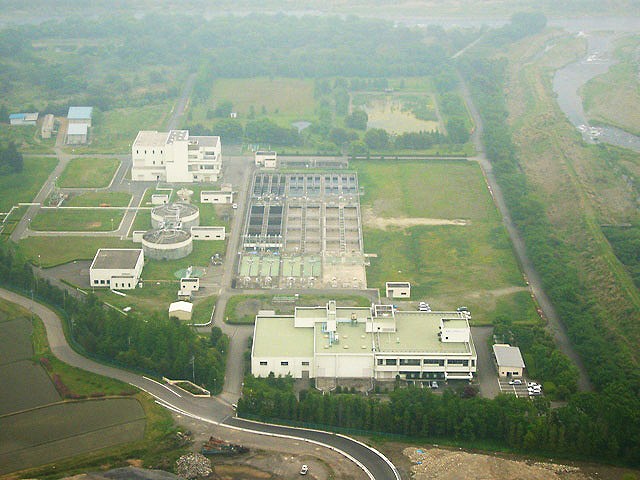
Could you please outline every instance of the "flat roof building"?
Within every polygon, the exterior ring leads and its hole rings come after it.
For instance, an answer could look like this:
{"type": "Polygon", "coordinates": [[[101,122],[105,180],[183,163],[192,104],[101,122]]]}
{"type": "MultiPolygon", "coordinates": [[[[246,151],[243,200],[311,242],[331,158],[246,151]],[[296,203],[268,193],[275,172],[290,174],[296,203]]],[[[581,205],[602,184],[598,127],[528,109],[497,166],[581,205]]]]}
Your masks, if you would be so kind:
{"type": "Polygon", "coordinates": [[[525,366],[525,364],[519,348],[511,346],[507,344],[493,344],[493,351],[500,377],[522,377],[525,366]]]}
{"type": "Polygon", "coordinates": [[[144,263],[144,257],[143,250],[139,249],[104,249],[100,248],[97,252],[90,267],[90,283],[91,287],[104,287],[112,289],[134,289],[138,284],[142,271],[144,263]]]}
{"type": "Polygon", "coordinates": [[[272,312],[260,312],[256,317],[251,357],[251,372],[257,376],[267,376],[271,371],[276,375],[291,375],[295,378],[370,378],[383,381],[394,381],[396,376],[409,381],[421,381],[458,379],[471,380],[476,369],[477,357],[466,316],[459,312],[433,312],[397,311],[390,305],[374,305],[370,307],[337,307],[336,302],[331,300],[326,306],[312,307],[296,307],[294,315],[276,315],[272,312]]]}
{"type": "Polygon", "coordinates": [[[385,282],[386,298],[409,298],[411,295],[411,286],[409,282],[385,282]]]}
{"type": "Polygon", "coordinates": [[[269,169],[275,169],[277,166],[277,153],[274,151],[255,151],[255,165],[258,167],[263,167],[269,169]]]}
{"type": "Polygon", "coordinates": [[[132,146],[132,180],[137,181],[164,181],[173,183],[182,182],[214,182],[218,180],[222,168],[221,147],[220,137],[214,136],[190,136],[188,130],[172,130],[168,132],[144,131],[139,132],[132,146]]]}
{"type": "Polygon", "coordinates": [[[68,111],[67,117],[69,125],[74,124],[85,124],[89,127],[91,127],[93,107],[83,106],[71,106],[68,111]]]}
{"type": "Polygon", "coordinates": [[[189,302],[183,301],[178,301],[170,304],[168,312],[170,317],[174,317],[180,320],[191,320],[192,314],[193,304],[189,302]]]}
{"type": "Polygon", "coordinates": [[[39,114],[37,111],[32,113],[18,113],[10,114],[9,117],[10,121],[10,125],[36,125],[39,114]]]}

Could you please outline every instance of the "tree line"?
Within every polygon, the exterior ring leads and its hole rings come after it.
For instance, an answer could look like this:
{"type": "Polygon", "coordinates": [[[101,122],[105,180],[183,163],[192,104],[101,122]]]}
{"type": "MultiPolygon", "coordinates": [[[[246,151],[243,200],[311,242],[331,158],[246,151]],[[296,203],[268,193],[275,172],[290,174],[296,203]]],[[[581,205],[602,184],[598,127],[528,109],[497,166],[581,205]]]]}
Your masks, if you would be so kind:
{"type": "Polygon", "coordinates": [[[0,284],[30,294],[64,312],[69,334],[73,343],[89,356],[120,366],[168,378],[194,380],[195,372],[195,382],[215,393],[220,393],[223,386],[228,338],[215,326],[209,339],[199,336],[190,327],[174,318],[157,315],[145,317],[130,312],[126,315],[107,307],[94,294],[79,298],[36,276],[30,264],[19,258],[4,245],[0,250],[0,284]]]}
{"type": "Polygon", "coordinates": [[[24,163],[22,154],[18,150],[16,146],[13,142],[10,142],[5,146],[0,145],[0,176],[8,175],[22,172],[24,167],[24,163]]]}
{"type": "Polygon", "coordinates": [[[575,394],[564,407],[552,408],[549,401],[541,396],[531,400],[508,395],[500,395],[492,400],[471,395],[465,390],[457,392],[447,389],[441,394],[434,394],[430,390],[413,387],[395,389],[385,398],[348,394],[323,394],[315,390],[303,390],[297,398],[293,390],[293,379],[270,376],[266,378],[245,377],[242,399],[238,400],[238,414],[283,423],[303,422],[312,426],[335,427],[399,435],[431,441],[449,440],[522,452],[624,463],[635,466],[640,464],[640,399],[621,386],[612,386],[599,393],[575,394]]]}

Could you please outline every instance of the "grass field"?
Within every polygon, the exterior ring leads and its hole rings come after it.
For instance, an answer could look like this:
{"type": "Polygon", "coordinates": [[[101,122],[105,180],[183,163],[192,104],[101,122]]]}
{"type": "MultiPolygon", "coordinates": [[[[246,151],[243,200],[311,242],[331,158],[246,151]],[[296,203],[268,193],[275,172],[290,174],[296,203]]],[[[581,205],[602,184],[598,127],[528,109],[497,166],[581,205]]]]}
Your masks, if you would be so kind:
{"type": "Polygon", "coordinates": [[[63,242],[57,237],[29,237],[22,240],[17,244],[19,251],[30,261],[35,264],[40,264],[45,268],[56,266],[76,260],[92,260],[99,248],[139,248],[139,244],[135,244],[129,241],[123,241],[113,237],[83,237],[65,236],[63,242]]]}
{"type": "MultiPolygon", "coordinates": [[[[107,289],[99,289],[95,290],[95,294],[102,300],[121,309],[127,307],[131,307],[133,312],[145,314],[152,314],[158,312],[166,314],[170,303],[176,301],[179,284],[177,280],[166,280],[161,282],[151,281],[144,282],[143,288],[139,288],[123,291],[126,296],[122,296],[115,294],[107,289]]],[[[147,271],[147,265],[143,272],[143,281],[147,271]]]]}
{"type": "Polygon", "coordinates": [[[514,301],[513,296],[525,288],[524,280],[519,270],[506,232],[486,186],[479,166],[473,162],[459,161],[357,161],[350,164],[358,173],[360,186],[365,189],[362,199],[364,244],[366,253],[378,254],[367,268],[367,281],[369,286],[383,289],[386,281],[410,281],[412,285],[412,298],[427,300],[435,309],[448,310],[464,304],[472,310],[475,324],[490,323],[496,316],[496,306],[500,303],[513,306],[511,317],[523,321],[535,321],[535,311],[530,300],[523,306],[520,296],[514,301]],[[432,220],[459,220],[467,223],[458,225],[427,225],[432,220]],[[387,222],[382,229],[379,222],[387,222]]]}
{"type": "Polygon", "coordinates": [[[130,148],[139,130],[162,130],[170,112],[173,107],[173,101],[167,101],[162,103],[136,107],[116,108],[100,114],[94,121],[91,133],[91,144],[84,146],[74,146],[75,152],[92,153],[130,153],[130,148]]]}
{"type": "Polygon", "coordinates": [[[4,144],[12,141],[22,153],[53,153],[53,149],[55,145],[55,135],[49,139],[42,139],[40,133],[40,128],[35,126],[11,126],[0,122],[0,143],[4,144]]]}
{"type": "Polygon", "coordinates": [[[39,231],[61,231],[70,232],[93,231],[111,231],[117,229],[124,215],[124,210],[104,208],[98,208],[86,210],[70,210],[64,209],[40,210],[34,219],[30,222],[30,228],[39,231]]]}
{"type": "Polygon", "coordinates": [[[100,188],[107,187],[115,174],[120,163],[117,159],[105,158],[75,158],[70,161],[60,176],[57,182],[58,186],[64,188],[100,188]]]}
{"type": "Polygon", "coordinates": [[[226,322],[232,324],[254,324],[256,314],[260,310],[274,310],[278,314],[293,314],[295,306],[313,306],[324,305],[330,300],[336,300],[339,306],[370,306],[370,299],[364,296],[344,295],[330,295],[326,296],[314,295],[299,295],[295,302],[289,303],[275,302],[274,299],[278,295],[270,294],[262,294],[260,295],[238,295],[231,297],[227,303],[224,317],[226,322]]]}
{"type": "Polygon", "coordinates": [[[102,206],[123,207],[128,206],[132,196],[125,192],[88,192],[73,196],[65,202],[64,206],[87,207],[98,207],[102,206]]]}
{"type": "Polygon", "coordinates": [[[608,72],[593,79],[584,85],[581,92],[583,96],[585,110],[591,122],[612,125],[640,136],[640,80],[638,76],[638,68],[637,51],[640,44],[640,35],[620,39],[614,56],[621,62],[612,66],[608,72]]]}
{"type": "Polygon", "coordinates": [[[46,180],[57,164],[56,158],[40,158],[28,157],[24,159],[24,169],[22,173],[0,176],[0,210],[5,213],[14,205],[20,202],[29,202],[33,200],[46,180]]]}
{"type": "Polygon", "coordinates": [[[215,109],[216,102],[228,100],[232,102],[233,106],[232,111],[238,112],[238,118],[244,122],[249,118],[252,106],[257,117],[266,115],[283,126],[289,126],[292,121],[303,120],[311,121],[316,117],[314,112],[316,105],[313,94],[314,86],[313,80],[307,80],[287,78],[253,78],[249,79],[217,79],[214,83],[208,103],[191,109],[190,123],[212,123],[206,119],[206,111],[215,109]]]}
{"type": "Polygon", "coordinates": [[[193,252],[188,256],[182,259],[176,260],[149,260],[144,269],[144,277],[146,281],[164,281],[170,279],[174,279],[174,271],[192,266],[208,267],[211,258],[215,253],[224,254],[226,242],[220,241],[193,241],[193,252]]]}

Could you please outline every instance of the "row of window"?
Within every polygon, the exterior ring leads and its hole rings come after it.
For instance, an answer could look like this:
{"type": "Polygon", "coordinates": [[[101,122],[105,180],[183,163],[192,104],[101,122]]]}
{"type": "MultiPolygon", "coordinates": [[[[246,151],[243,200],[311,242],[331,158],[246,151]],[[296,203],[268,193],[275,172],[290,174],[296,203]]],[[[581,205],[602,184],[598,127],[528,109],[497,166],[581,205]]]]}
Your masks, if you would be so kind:
{"type": "MultiPolygon", "coordinates": [[[[127,283],[125,284],[124,282],[120,284],[117,282],[114,283],[114,288],[131,288],[131,283],[127,283]]],[[[95,279],[94,281],[94,285],[110,285],[110,280],[103,280],[105,279],[99,280],[95,279]]]]}
{"type": "MultiPolygon", "coordinates": [[[[136,154],[140,154],[140,150],[137,149],[136,152],[136,154]]],[[[145,148],[144,152],[145,156],[147,154],[147,150],[145,148]]],[[[163,154],[163,150],[159,150],[159,153],[162,154],[163,154]]],[[[155,150],[152,150],[152,154],[155,155],[155,150]]]]}
{"type": "MultiPolygon", "coordinates": [[[[419,366],[421,363],[420,359],[399,359],[399,366],[419,366]]],[[[398,359],[385,359],[379,358],[377,361],[377,365],[393,366],[398,365],[398,359]]],[[[432,365],[445,366],[445,359],[424,359],[423,362],[424,365],[432,365]]],[[[469,366],[469,360],[463,359],[449,359],[447,361],[448,365],[454,365],[469,366]]],[[[475,367],[475,360],[471,360],[471,365],[475,367]]]]}
{"type": "MultiPolygon", "coordinates": [[[[286,361],[281,361],[280,364],[282,366],[288,366],[290,362],[286,361]]],[[[268,366],[268,361],[260,361],[260,365],[263,366],[268,366]]],[[[302,366],[309,366],[310,362],[306,361],[302,361],[302,366]]]]}

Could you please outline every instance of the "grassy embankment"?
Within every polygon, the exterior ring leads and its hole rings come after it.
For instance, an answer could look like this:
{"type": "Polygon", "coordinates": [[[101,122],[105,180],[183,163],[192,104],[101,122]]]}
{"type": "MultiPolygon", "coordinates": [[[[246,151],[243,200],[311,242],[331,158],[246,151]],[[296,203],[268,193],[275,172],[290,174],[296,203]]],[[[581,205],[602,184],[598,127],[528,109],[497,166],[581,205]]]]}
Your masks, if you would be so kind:
{"type": "Polygon", "coordinates": [[[640,329],[635,321],[640,311],[640,295],[628,274],[615,256],[599,225],[639,221],[635,199],[637,195],[619,174],[619,170],[623,165],[640,175],[639,164],[624,156],[613,155],[607,147],[584,145],[580,136],[562,113],[555,100],[551,85],[552,71],[582,55],[584,46],[580,39],[558,39],[546,55],[536,56],[551,38],[540,36],[533,41],[529,39],[514,47],[510,53],[508,103],[515,142],[518,146],[521,162],[529,183],[545,207],[546,214],[553,228],[553,235],[565,254],[562,260],[575,270],[586,290],[579,294],[588,296],[592,304],[590,315],[597,315],[602,335],[612,341],[618,351],[631,361],[630,368],[640,360],[636,346],[640,340],[640,329]]]}
{"type": "Polygon", "coordinates": [[[45,181],[56,166],[57,162],[56,158],[42,158],[28,157],[24,159],[24,170],[20,173],[3,176],[0,176],[0,211],[7,212],[14,205],[20,202],[29,202],[33,200],[45,181]]]}
{"type": "Polygon", "coordinates": [[[454,309],[461,304],[472,309],[474,322],[480,324],[491,323],[497,315],[507,314],[518,322],[536,322],[538,318],[519,270],[507,235],[478,165],[464,161],[388,161],[384,162],[358,161],[350,165],[359,173],[359,185],[364,188],[362,203],[365,252],[376,254],[367,270],[368,285],[384,290],[384,281],[410,281],[412,285],[412,299],[425,299],[436,310],[454,309]],[[463,224],[441,225],[428,225],[433,220],[461,220],[463,224]]]}
{"type": "Polygon", "coordinates": [[[637,52],[640,45],[640,36],[636,36],[626,37],[619,40],[614,55],[619,62],[611,67],[608,72],[593,79],[581,88],[581,94],[584,100],[585,111],[591,123],[596,124],[608,124],[640,136],[640,80],[638,76],[638,65],[637,52]]]}

